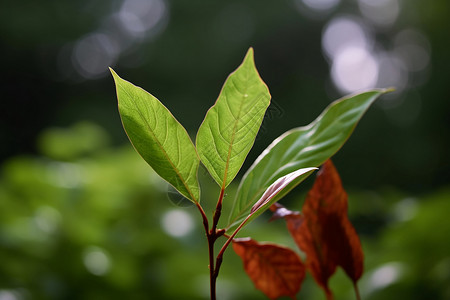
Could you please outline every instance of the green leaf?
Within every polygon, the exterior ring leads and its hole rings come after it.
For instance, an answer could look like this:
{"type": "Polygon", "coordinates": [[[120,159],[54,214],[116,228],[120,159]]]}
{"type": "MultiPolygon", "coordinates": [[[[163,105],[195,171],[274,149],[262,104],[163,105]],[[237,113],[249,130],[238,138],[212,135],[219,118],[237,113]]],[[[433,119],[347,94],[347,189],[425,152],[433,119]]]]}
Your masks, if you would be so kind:
{"type": "Polygon", "coordinates": [[[197,174],[200,161],[194,146],[188,134],[181,124],[177,121],[167,108],[155,97],[144,90],[122,79],[111,69],[111,72],[115,81],[119,106],[119,110],[124,128],[132,144],[136,150],[151,167],[164,179],[172,185],[184,196],[194,202],[199,202],[200,191],[197,174]]]}
{"type": "Polygon", "coordinates": [[[250,47],[243,62],[238,69],[229,75],[214,106],[209,109],[204,120],[199,129],[196,141],[198,152],[201,160],[217,183],[224,189],[232,181],[237,174],[253,144],[263,119],[266,110],[270,103],[270,94],[267,87],[260,77],[256,69],[253,57],[253,49],[250,47]]]}
{"type": "MultiPolygon", "coordinates": [[[[279,178],[298,169],[308,167],[318,167],[338,151],[350,136],[358,122],[369,107],[381,94],[391,91],[384,89],[375,89],[370,91],[340,99],[329,105],[316,120],[307,126],[296,128],[286,132],[274,141],[257,159],[245,174],[240,184],[232,210],[227,228],[230,229],[241,223],[244,218],[249,215],[251,208],[269,186],[279,178]]],[[[286,188],[277,195],[276,200],[280,199],[305,178],[301,177],[294,181],[286,188]]]]}

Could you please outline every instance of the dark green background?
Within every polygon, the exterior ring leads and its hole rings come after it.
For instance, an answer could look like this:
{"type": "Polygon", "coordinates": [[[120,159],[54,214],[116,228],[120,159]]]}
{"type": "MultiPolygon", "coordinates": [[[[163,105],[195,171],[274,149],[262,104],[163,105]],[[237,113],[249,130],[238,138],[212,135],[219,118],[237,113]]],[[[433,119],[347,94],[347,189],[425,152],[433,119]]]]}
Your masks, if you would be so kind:
{"type": "MultiPolygon", "coordinates": [[[[254,47],[257,69],[271,91],[273,104],[243,169],[247,167],[271,141],[288,129],[308,124],[333,100],[343,96],[330,80],[330,67],[321,47],[322,30],[335,16],[350,15],[359,18],[372,32],[378,46],[388,49],[397,33],[409,27],[421,32],[430,45],[430,62],[422,72],[410,73],[407,88],[399,91],[394,98],[383,98],[371,108],[347,143],[334,159],[349,195],[350,216],[361,236],[366,254],[366,272],[360,285],[364,299],[449,299],[450,266],[449,177],[450,110],[448,78],[450,45],[448,41],[450,3],[446,1],[402,1],[397,21],[389,26],[375,26],[361,14],[357,1],[341,1],[337,7],[323,15],[304,8],[299,9],[294,0],[268,1],[164,1],[165,14],[155,33],[131,39],[114,22],[122,1],[5,1],[0,4],[1,109],[0,114],[0,298],[10,296],[16,299],[203,299],[207,285],[206,247],[198,214],[192,207],[182,210],[194,219],[193,232],[182,238],[172,237],[162,230],[161,219],[165,213],[180,208],[167,199],[167,188],[133,151],[122,128],[117,110],[113,81],[106,68],[94,76],[83,76],[74,65],[74,52],[79,42],[93,34],[106,33],[130,43],[110,64],[121,76],[160,98],[193,137],[208,109],[214,102],[227,75],[238,66],[250,46],[254,47]],[[89,269],[85,260],[90,252],[108,258],[109,268],[100,275],[89,269]],[[388,284],[375,288],[375,274],[387,279],[388,284]]],[[[229,250],[219,282],[223,292],[222,299],[263,299],[245,276],[238,258],[229,250]]],[[[263,218],[242,234],[293,246],[282,223],[267,224],[263,218]]],[[[211,212],[217,189],[204,171],[200,170],[206,211],[211,212]]],[[[340,271],[331,284],[337,299],[351,299],[351,286],[340,271]]],[[[300,294],[301,299],[325,299],[309,275],[300,294]]],[[[300,209],[304,194],[310,181],[285,200],[294,209],[300,209]]],[[[112,46],[85,54],[88,66],[102,61],[101,51],[111,51],[112,46]]],[[[226,205],[231,205],[235,184],[230,190],[226,205]]]]}

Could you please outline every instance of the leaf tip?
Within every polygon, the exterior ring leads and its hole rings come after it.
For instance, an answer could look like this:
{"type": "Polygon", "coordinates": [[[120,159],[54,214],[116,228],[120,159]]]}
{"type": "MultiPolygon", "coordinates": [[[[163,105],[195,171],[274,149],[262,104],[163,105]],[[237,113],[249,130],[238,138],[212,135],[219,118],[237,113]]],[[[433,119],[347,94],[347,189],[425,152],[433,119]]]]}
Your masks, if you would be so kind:
{"type": "Polygon", "coordinates": [[[108,67],[108,68],[112,75],[117,75],[115,71],[110,67],[108,67]]]}
{"type": "Polygon", "coordinates": [[[396,88],[394,87],[389,87],[382,90],[383,93],[388,93],[396,91],[396,88]]]}
{"type": "Polygon", "coordinates": [[[108,68],[110,72],[113,77],[114,80],[116,81],[121,78],[119,76],[111,67],[108,67],[108,68]]]}
{"type": "Polygon", "coordinates": [[[254,65],[254,51],[253,47],[250,47],[247,52],[244,59],[244,62],[247,61],[253,62],[254,65]]]}

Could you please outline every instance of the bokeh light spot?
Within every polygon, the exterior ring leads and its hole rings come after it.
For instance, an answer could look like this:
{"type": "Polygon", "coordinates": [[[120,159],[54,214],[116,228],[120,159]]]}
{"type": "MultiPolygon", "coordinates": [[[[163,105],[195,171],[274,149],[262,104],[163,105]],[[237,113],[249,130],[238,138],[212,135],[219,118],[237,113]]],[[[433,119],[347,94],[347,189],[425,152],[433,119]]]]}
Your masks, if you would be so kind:
{"type": "MultiPolygon", "coordinates": [[[[406,87],[408,82],[408,73],[405,69],[404,62],[395,55],[394,53],[380,53],[377,58],[378,63],[379,67],[379,72],[378,81],[376,85],[377,87],[382,88],[395,87],[395,91],[392,95],[397,95],[401,94],[406,87]]],[[[384,99],[391,98],[388,97],[384,99]]]]}
{"type": "Polygon", "coordinates": [[[19,300],[19,298],[15,293],[8,290],[0,290],[0,300],[19,300]]]}
{"type": "Polygon", "coordinates": [[[378,75],[378,64],[374,56],[365,49],[356,47],[349,47],[338,53],[332,65],[331,74],[333,82],[340,91],[344,93],[352,92],[373,87],[377,83],[378,75]]]}
{"type": "Polygon", "coordinates": [[[386,287],[398,281],[403,273],[403,265],[397,262],[394,262],[383,265],[375,270],[371,275],[369,279],[369,290],[371,291],[381,289],[386,287]]]}
{"type": "Polygon", "coordinates": [[[396,218],[399,222],[403,222],[408,221],[412,219],[417,215],[418,211],[418,206],[417,199],[411,198],[407,198],[402,200],[397,203],[394,209],[394,214],[396,218]]]}
{"type": "Polygon", "coordinates": [[[95,246],[89,246],[84,252],[83,258],[83,262],[88,271],[93,274],[100,276],[105,275],[109,271],[111,266],[111,262],[108,256],[103,249],[95,246]]]}
{"type": "Polygon", "coordinates": [[[83,180],[87,178],[83,172],[79,164],[60,162],[55,161],[48,164],[48,172],[45,174],[47,175],[45,179],[52,185],[60,187],[69,189],[78,187],[82,185],[83,180]]]}
{"type": "Polygon", "coordinates": [[[322,11],[324,10],[328,10],[333,8],[339,4],[339,0],[302,0],[305,5],[311,9],[316,10],[322,11]]]}
{"type": "Polygon", "coordinates": [[[119,12],[119,17],[123,25],[124,29],[128,31],[132,35],[139,37],[147,33],[156,27],[163,19],[166,13],[166,4],[161,0],[125,0],[119,12]]]}
{"type": "Polygon", "coordinates": [[[373,43],[363,27],[359,22],[352,18],[346,17],[338,17],[333,19],[326,25],[322,35],[322,45],[324,53],[331,59],[332,59],[345,48],[349,47],[368,48],[373,43]]]}
{"type": "Polygon", "coordinates": [[[341,0],[295,0],[294,3],[297,8],[299,12],[311,19],[321,19],[326,16],[335,9],[339,4],[341,0]]]}
{"type": "Polygon", "coordinates": [[[192,230],[194,224],[192,218],[189,214],[182,210],[175,209],[169,211],[164,214],[161,221],[163,230],[168,234],[174,237],[182,237],[188,235],[192,230]]]}
{"type": "Polygon", "coordinates": [[[118,46],[108,35],[101,33],[93,33],[81,39],[75,44],[72,55],[72,62],[77,72],[82,76],[86,78],[97,78],[103,75],[108,71],[108,67],[114,64],[119,51],[118,46]]]}
{"type": "Polygon", "coordinates": [[[44,232],[50,234],[54,233],[57,229],[60,223],[61,219],[61,214],[54,208],[49,206],[43,205],[45,206],[40,206],[37,210],[35,214],[34,220],[37,227],[44,232]]]}
{"type": "Polygon", "coordinates": [[[399,15],[400,9],[400,5],[398,0],[379,0],[375,1],[371,0],[359,0],[358,2],[360,10],[364,17],[365,17],[373,23],[378,26],[385,27],[392,25],[397,19],[399,15]]]}

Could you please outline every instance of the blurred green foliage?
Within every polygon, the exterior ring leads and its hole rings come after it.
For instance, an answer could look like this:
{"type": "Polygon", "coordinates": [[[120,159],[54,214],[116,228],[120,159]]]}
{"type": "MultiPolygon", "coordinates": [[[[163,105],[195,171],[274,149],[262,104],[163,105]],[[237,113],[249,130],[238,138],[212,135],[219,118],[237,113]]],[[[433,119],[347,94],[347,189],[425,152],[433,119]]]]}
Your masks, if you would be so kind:
{"type": "MultiPolygon", "coordinates": [[[[364,299],[450,299],[449,226],[450,138],[448,73],[450,46],[448,41],[450,1],[378,1],[234,0],[219,2],[160,0],[31,1],[4,0],[0,4],[0,39],[2,107],[0,114],[0,299],[205,299],[208,292],[207,252],[198,213],[188,206],[180,211],[193,221],[191,231],[180,237],[172,236],[164,225],[173,212],[180,213],[177,199],[143,161],[129,145],[120,123],[116,105],[112,79],[104,76],[102,65],[112,66],[131,81],[147,89],[164,102],[190,133],[195,132],[225,79],[250,46],[254,46],[256,64],[273,97],[272,115],[268,115],[256,143],[245,164],[244,170],[272,140],[288,129],[307,124],[332,100],[340,96],[331,80],[329,60],[323,53],[321,38],[327,24],[336,17],[351,16],[364,23],[381,53],[392,51],[399,33],[408,28],[421,32],[429,51],[428,66],[420,72],[411,72],[399,78],[408,81],[397,99],[381,99],[367,114],[350,140],[333,159],[348,191],[351,218],[361,236],[366,256],[366,272],[360,284],[364,299]],[[131,2],[163,4],[163,13],[155,32],[131,39],[118,24],[118,12],[131,2]],[[399,4],[397,20],[385,26],[374,25],[360,9],[361,3],[374,6],[385,3],[399,4]],[[332,9],[317,13],[307,8],[305,3],[339,3],[332,9]],[[105,36],[125,43],[119,55],[114,43],[102,49],[105,36]],[[90,77],[80,71],[80,65],[101,72],[90,77]],[[104,60],[112,53],[116,53],[115,61],[104,60]]],[[[218,281],[221,299],[262,299],[244,273],[240,261],[232,252],[228,252],[218,281]]],[[[243,232],[259,240],[276,241],[295,248],[281,222],[267,224],[264,214],[243,232]]],[[[205,171],[200,170],[207,212],[212,212],[217,189],[205,171]]],[[[351,285],[340,272],[330,283],[338,299],[352,299],[351,285]]],[[[301,299],[325,299],[309,276],[300,293],[301,299]]],[[[301,207],[303,189],[298,189],[285,200],[294,209],[301,207]]],[[[232,184],[228,197],[234,197],[232,184]]],[[[393,9],[375,17],[388,15],[393,9]]]]}
{"type": "MultiPolygon", "coordinates": [[[[12,157],[2,166],[0,188],[0,297],[10,296],[17,299],[208,299],[207,249],[202,230],[200,216],[193,206],[179,207],[167,195],[167,186],[143,161],[131,146],[111,147],[108,143],[109,137],[100,126],[83,121],[68,128],[51,128],[40,134],[41,155],[12,157]],[[82,146],[93,138],[97,141],[88,147],[82,146]],[[177,218],[167,218],[175,211],[177,218]],[[183,222],[177,225],[177,220],[188,218],[183,222]],[[182,227],[190,229],[176,233],[182,227]],[[175,231],[168,224],[174,224],[175,231]]],[[[450,190],[444,189],[420,198],[412,198],[394,190],[382,190],[377,193],[362,191],[350,192],[350,215],[361,235],[366,257],[366,272],[360,284],[364,299],[422,299],[430,297],[434,299],[446,299],[450,294],[447,283],[450,279],[450,245],[447,240],[450,229],[448,218],[450,190]]],[[[218,284],[220,299],[260,299],[264,296],[254,288],[242,269],[241,261],[232,251],[228,251],[218,284]]],[[[282,222],[267,223],[267,217],[263,216],[242,233],[263,241],[278,242],[295,248],[282,222]]],[[[330,284],[338,299],[350,299],[352,291],[351,282],[339,271],[330,284]]],[[[323,299],[324,295],[309,275],[300,293],[301,299],[323,299]]],[[[205,199],[214,198],[217,190],[213,181],[200,173],[206,192],[205,199]]],[[[301,208],[302,196],[291,196],[288,204],[301,208]]]]}

